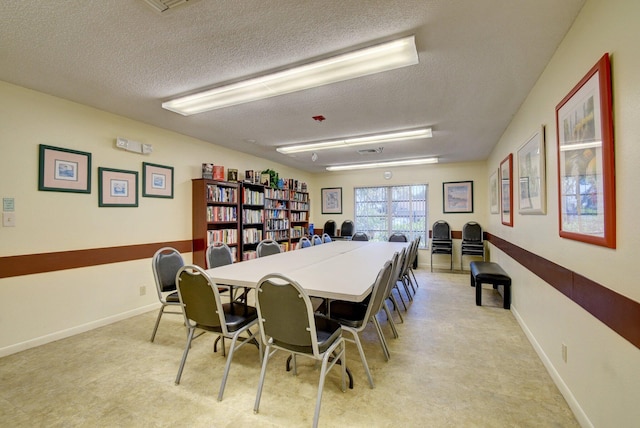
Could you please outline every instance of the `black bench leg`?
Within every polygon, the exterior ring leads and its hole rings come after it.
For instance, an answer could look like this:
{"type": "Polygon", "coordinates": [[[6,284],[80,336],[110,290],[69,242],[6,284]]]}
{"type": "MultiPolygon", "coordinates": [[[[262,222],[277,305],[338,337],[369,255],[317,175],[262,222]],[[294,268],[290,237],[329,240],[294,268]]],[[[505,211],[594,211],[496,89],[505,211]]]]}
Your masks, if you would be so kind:
{"type": "Polygon", "coordinates": [[[481,283],[477,283],[476,285],[475,283],[476,293],[476,304],[477,306],[481,306],[482,290],[482,285],[481,283]]]}
{"type": "Polygon", "coordinates": [[[503,308],[506,309],[510,309],[511,297],[511,286],[509,285],[504,285],[504,293],[503,308]]]}

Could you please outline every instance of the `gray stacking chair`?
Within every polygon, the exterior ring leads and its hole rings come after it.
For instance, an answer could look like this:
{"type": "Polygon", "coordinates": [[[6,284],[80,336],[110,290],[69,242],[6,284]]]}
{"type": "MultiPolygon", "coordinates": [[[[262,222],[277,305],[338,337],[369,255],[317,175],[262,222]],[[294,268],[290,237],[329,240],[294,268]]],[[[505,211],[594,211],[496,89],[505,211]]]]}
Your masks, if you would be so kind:
{"type": "Polygon", "coordinates": [[[364,302],[355,302],[336,300],[332,300],[329,305],[328,312],[328,316],[341,324],[343,330],[349,332],[353,339],[344,339],[356,343],[371,388],[374,388],[374,383],[367,362],[359,335],[366,327],[370,320],[374,325],[379,337],[385,358],[389,361],[390,355],[386,341],[376,315],[381,309],[388,295],[386,294],[392,271],[392,266],[391,262],[387,261],[376,277],[371,294],[364,302]]]}
{"type": "Polygon", "coordinates": [[[340,324],[322,315],[315,314],[309,297],[304,289],[296,282],[280,274],[272,274],[264,277],[257,283],[256,302],[261,338],[265,347],[258,389],[253,412],[258,413],[268,361],[280,349],[292,355],[294,374],[297,374],[296,356],[306,356],[322,362],[313,423],[313,427],[317,427],[325,378],[329,370],[338,362],[342,368],[341,386],[343,393],[346,389],[346,361],[345,356],[346,348],[340,324]]]}
{"type": "Polygon", "coordinates": [[[321,236],[322,240],[323,243],[327,243],[332,242],[332,240],[331,236],[327,233],[323,233],[322,238],[321,236]]]}
{"type": "Polygon", "coordinates": [[[354,235],[355,226],[352,220],[346,220],[342,222],[340,230],[340,235],[341,237],[350,238],[354,235]]]}
{"type": "Polygon", "coordinates": [[[233,257],[232,252],[229,246],[222,242],[214,242],[207,248],[206,255],[206,260],[207,268],[210,269],[221,266],[227,265],[233,263],[233,257]]]}
{"type": "Polygon", "coordinates": [[[162,247],[154,255],[152,259],[152,269],[159,301],[161,305],[152,334],[150,341],[153,342],[162,316],[165,313],[182,315],[183,313],[176,287],[176,273],[184,264],[183,258],[176,249],[169,247],[162,247]],[[166,311],[170,307],[179,308],[181,311],[166,311]]]}
{"type": "Polygon", "coordinates": [[[391,242],[408,242],[408,239],[406,235],[402,233],[398,232],[394,232],[389,238],[388,241],[391,242]]]}
{"type": "Polygon", "coordinates": [[[262,257],[270,255],[277,254],[282,252],[280,245],[276,241],[268,239],[263,239],[258,245],[256,251],[258,257],[262,257]]]}
{"type": "Polygon", "coordinates": [[[334,220],[330,220],[326,221],[323,228],[323,232],[329,235],[329,236],[334,237],[336,233],[336,224],[334,220]]]}
{"type": "Polygon", "coordinates": [[[314,246],[316,245],[320,245],[323,243],[322,238],[318,235],[313,235],[311,241],[314,246]]]}
{"type": "Polygon", "coordinates": [[[450,268],[452,271],[453,261],[453,249],[450,224],[443,220],[438,220],[433,224],[432,228],[431,251],[431,270],[433,273],[433,254],[444,254],[450,256],[450,268]]]}
{"type": "Polygon", "coordinates": [[[187,341],[176,378],[175,383],[179,384],[196,329],[212,332],[222,337],[232,339],[218,395],[218,401],[222,400],[226,383],[235,351],[247,343],[255,343],[260,350],[260,357],[262,348],[259,340],[257,327],[254,333],[249,329],[257,324],[257,313],[255,308],[244,303],[234,301],[223,304],[217,286],[201,267],[194,265],[186,265],[179,269],[176,280],[180,301],[184,308],[184,316],[188,331],[187,341]]]}
{"type": "Polygon", "coordinates": [[[483,238],[483,230],[479,223],[475,222],[467,222],[463,227],[462,232],[461,255],[461,270],[463,270],[463,257],[465,255],[482,257],[483,262],[485,259],[485,248],[483,238]]]}
{"type": "Polygon", "coordinates": [[[299,249],[307,248],[312,246],[312,244],[310,240],[306,237],[302,237],[299,241],[298,248],[299,249]]]}
{"type": "Polygon", "coordinates": [[[357,232],[352,236],[352,240],[355,241],[368,241],[369,239],[368,235],[366,233],[362,232],[357,232]]]}

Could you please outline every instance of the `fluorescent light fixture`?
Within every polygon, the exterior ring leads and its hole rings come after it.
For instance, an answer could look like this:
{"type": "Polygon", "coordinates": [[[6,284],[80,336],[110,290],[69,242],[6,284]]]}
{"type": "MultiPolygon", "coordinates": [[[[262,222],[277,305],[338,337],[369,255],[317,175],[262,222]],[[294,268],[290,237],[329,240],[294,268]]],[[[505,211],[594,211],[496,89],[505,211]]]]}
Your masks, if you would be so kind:
{"type": "Polygon", "coordinates": [[[419,62],[414,35],[404,38],[336,56],[271,74],[181,97],[162,103],[163,108],[186,116],[203,112],[312,88],[416,64],[419,62]]]}
{"type": "Polygon", "coordinates": [[[317,142],[290,146],[278,147],[276,150],[281,153],[288,154],[311,151],[315,151],[328,149],[341,148],[370,144],[374,144],[391,142],[422,138],[432,138],[432,128],[423,128],[415,130],[402,131],[358,137],[336,140],[317,142]]]}
{"type": "Polygon", "coordinates": [[[386,167],[401,166],[419,165],[426,164],[433,164],[438,162],[438,157],[433,157],[431,158],[424,158],[394,161],[372,163],[362,164],[358,164],[338,165],[325,167],[327,171],[340,171],[362,169],[366,169],[386,167]]]}

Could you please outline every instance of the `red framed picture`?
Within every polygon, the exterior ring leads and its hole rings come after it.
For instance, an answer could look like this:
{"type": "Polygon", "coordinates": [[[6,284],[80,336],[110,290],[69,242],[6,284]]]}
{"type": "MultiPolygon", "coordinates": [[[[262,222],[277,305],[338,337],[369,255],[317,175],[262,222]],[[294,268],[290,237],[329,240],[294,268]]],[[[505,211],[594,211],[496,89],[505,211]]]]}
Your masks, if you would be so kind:
{"type": "Polygon", "coordinates": [[[559,215],[559,233],[561,237],[612,248],[616,247],[615,226],[615,197],[614,142],[612,108],[611,76],[609,55],[605,54],[556,107],[559,215]]]}

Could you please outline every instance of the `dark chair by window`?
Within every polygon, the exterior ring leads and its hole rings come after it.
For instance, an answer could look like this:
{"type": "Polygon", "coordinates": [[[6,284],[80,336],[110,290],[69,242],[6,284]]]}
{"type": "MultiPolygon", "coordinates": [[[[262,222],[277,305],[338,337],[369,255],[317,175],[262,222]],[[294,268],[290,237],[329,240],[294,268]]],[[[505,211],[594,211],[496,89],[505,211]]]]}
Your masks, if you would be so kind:
{"type": "Polygon", "coordinates": [[[445,220],[439,220],[434,223],[432,227],[431,254],[431,272],[433,272],[433,254],[444,254],[450,256],[450,268],[452,271],[453,265],[453,248],[450,225],[445,220]]]}
{"type": "Polygon", "coordinates": [[[391,242],[408,242],[408,239],[406,235],[402,233],[398,232],[394,232],[389,238],[388,241],[391,242]]]}
{"type": "Polygon", "coordinates": [[[180,301],[184,308],[184,316],[188,331],[188,338],[175,382],[179,385],[186,360],[193,341],[196,329],[207,331],[232,340],[227,358],[218,396],[218,402],[222,399],[232,360],[235,351],[247,343],[253,343],[259,346],[261,356],[262,349],[257,330],[253,332],[249,329],[257,323],[257,312],[255,308],[244,303],[236,302],[222,303],[217,286],[201,267],[194,265],[188,265],[179,269],[177,276],[177,285],[180,301]]]}
{"type": "Polygon", "coordinates": [[[343,237],[348,237],[346,238],[353,236],[355,228],[353,221],[349,220],[345,220],[341,225],[340,232],[340,236],[343,237]]]}
{"type": "Polygon", "coordinates": [[[264,353],[254,412],[258,413],[268,361],[280,349],[292,355],[293,371],[297,374],[296,356],[306,356],[322,362],[313,423],[313,427],[317,427],[325,378],[329,370],[338,362],[341,366],[341,386],[343,393],[346,389],[346,363],[345,354],[346,348],[340,323],[321,315],[315,314],[309,297],[304,289],[296,282],[282,275],[272,274],[264,277],[257,284],[256,301],[261,339],[266,347],[264,353]]]}
{"type": "Polygon", "coordinates": [[[323,233],[325,233],[332,237],[334,237],[336,233],[336,224],[334,220],[329,220],[325,222],[323,229],[323,233]]]}
{"type": "Polygon", "coordinates": [[[180,303],[175,281],[177,272],[184,264],[182,256],[176,249],[169,247],[163,247],[156,252],[152,259],[152,268],[159,300],[162,306],[159,311],[150,341],[153,342],[162,316],[165,313],[183,315],[182,306],[180,303]],[[164,311],[170,306],[181,309],[179,311],[164,311]]]}
{"type": "Polygon", "coordinates": [[[283,252],[278,242],[268,239],[263,239],[258,245],[256,249],[257,257],[262,257],[270,255],[277,254],[283,252]]]}
{"type": "Polygon", "coordinates": [[[368,241],[369,239],[368,235],[366,233],[362,232],[357,232],[352,236],[352,240],[355,241],[368,241]]]}
{"type": "Polygon", "coordinates": [[[468,222],[463,227],[462,232],[461,255],[461,270],[463,270],[463,255],[482,257],[483,262],[485,259],[485,248],[483,238],[483,230],[479,223],[475,222],[468,222]]]}

